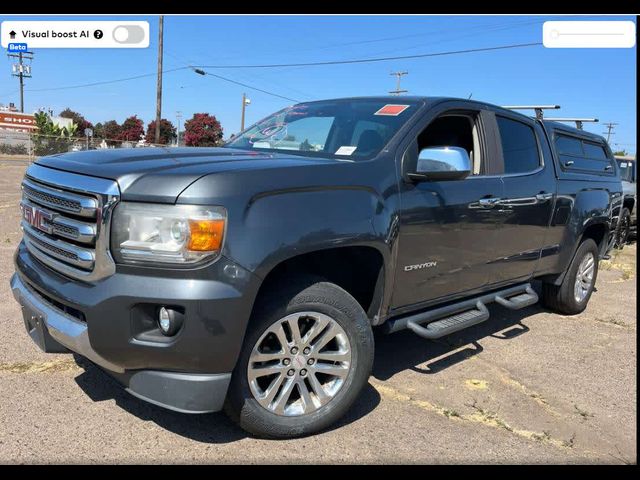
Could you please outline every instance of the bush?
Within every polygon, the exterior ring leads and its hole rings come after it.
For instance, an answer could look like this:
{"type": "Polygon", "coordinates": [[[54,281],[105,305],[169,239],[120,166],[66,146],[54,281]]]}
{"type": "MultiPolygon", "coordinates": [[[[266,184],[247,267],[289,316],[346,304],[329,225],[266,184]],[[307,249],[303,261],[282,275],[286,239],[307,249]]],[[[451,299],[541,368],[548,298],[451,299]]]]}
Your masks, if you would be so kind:
{"type": "Polygon", "coordinates": [[[27,155],[28,151],[27,146],[24,144],[13,145],[5,144],[0,144],[0,154],[11,155],[27,155]]]}

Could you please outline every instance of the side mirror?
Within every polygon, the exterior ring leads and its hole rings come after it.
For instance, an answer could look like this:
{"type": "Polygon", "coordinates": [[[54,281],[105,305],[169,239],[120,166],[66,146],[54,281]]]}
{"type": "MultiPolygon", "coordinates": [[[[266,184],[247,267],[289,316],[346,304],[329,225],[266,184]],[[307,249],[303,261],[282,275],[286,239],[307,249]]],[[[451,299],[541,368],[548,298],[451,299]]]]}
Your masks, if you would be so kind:
{"type": "Polygon", "coordinates": [[[417,163],[416,172],[408,175],[412,180],[461,180],[467,177],[471,172],[471,162],[466,150],[458,147],[431,147],[422,149],[419,153],[417,163]]]}

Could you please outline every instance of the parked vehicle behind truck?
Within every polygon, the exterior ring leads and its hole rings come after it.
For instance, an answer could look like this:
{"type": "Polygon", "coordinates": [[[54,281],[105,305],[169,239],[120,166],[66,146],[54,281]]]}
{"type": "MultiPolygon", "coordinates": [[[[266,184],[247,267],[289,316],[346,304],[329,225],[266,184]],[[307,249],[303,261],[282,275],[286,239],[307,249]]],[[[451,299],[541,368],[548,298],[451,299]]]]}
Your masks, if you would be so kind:
{"type": "Polygon", "coordinates": [[[283,109],[247,129],[221,148],[164,148],[74,152],[40,158],[27,170],[22,186],[22,241],[16,251],[12,290],[23,309],[25,328],[44,352],[77,352],[103,368],[132,394],[151,403],[182,412],[201,413],[224,409],[240,426],[255,435],[278,438],[305,435],[327,428],[345,414],[367,382],[374,359],[373,327],[391,332],[407,328],[430,340],[489,320],[489,302],[518,310],[539,300],[531,281],[542,282],[542,303],[555,311],[570,315],[584,311],[597,281],[598,261],[611,249],[622,199],[622,186],[611,150],[602,137],[557,123],[540,120],[482,102],[447,98],[373,97],[307,102],[283,109]]]}
{"type": "Polygon", "coordinates": [[[631,237],[637,235],[636,207],[637,201],[636,183],[637,169],[637,165],[635,157],[624,155],[626,156],[615,156],[618,166],[622,183],[624,198],[623,208],[620,217],[620,222],[618,230],[618,237],[617,244],[621,247],[625,245],[631,237]]]}

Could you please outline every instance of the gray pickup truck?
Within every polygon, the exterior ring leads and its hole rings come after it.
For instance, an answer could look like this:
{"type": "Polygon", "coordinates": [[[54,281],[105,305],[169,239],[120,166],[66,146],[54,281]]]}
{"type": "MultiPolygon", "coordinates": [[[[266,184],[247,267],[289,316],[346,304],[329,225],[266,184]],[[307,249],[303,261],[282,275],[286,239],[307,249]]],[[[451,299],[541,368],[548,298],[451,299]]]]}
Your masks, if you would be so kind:
{"type": "Polygon", "coordinates": [[[627,243],[631,236],[637,236],[637,192],[636,188],[637,166],[637,162],[635,157],[627,156],[616,156],[622,184],[624,199],[623,208],[620,217],[617,243],[619,247],[623,247],[627,243]]]}
{"type": "Polygon", "coordinates": [[[160,148],[75,152],[40,158],[28,168],[22,184],[21,221],[24,236],[16,252],[11,288],[22,309],[26,331],[45,352],[76,352],[103,368],[137,398],[180,412],[203,413],[224,409],[243,428],[255,435],[278,438],[305,435],[327,428],[345,414],[368,381],[374,359],[374,328],[387,332],[409,329],[425,339],[434,339],[488,320],[491,301],[509,309],[520,309],[540,300],[531,282],[540,281],[542,304],[558,312],[575,315],[586,308],[597,278],[598,262],[611,249],[622,202],[621,180],[611,150],[602,137],[481,102],[448,98],[374,97],[307,102],[288,107],[251,126],[221,148],[160,148]]]}

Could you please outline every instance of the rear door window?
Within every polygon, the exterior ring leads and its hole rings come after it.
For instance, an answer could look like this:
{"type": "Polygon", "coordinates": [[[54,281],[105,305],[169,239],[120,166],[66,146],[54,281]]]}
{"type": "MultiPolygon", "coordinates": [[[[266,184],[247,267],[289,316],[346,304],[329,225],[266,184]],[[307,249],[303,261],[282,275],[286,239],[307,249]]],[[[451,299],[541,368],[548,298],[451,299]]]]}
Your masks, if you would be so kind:
{"type": "Polygon", "coordinates": [[[501,140],[504,162],[504,174],[520,174],[535,171],[541,164],[537,141],[534,130],[528,125],[522,122],[499,116],[496,116],[501,140]]]}

